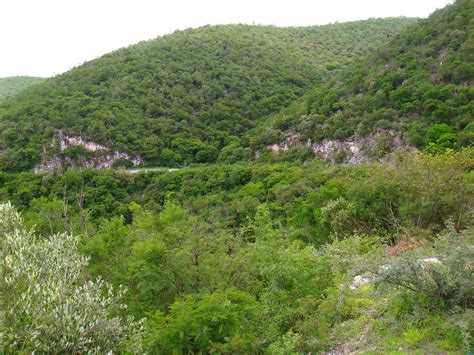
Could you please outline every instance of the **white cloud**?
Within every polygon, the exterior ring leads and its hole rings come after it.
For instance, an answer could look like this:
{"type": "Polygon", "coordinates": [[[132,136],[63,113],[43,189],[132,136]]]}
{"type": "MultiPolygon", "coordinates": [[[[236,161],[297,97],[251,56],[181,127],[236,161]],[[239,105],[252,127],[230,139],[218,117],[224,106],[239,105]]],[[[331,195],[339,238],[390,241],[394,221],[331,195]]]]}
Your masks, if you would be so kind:
{"type": "Polygon", "coordinates": [[[377,17],[400,16],[427,17],[434,9],[444,7],[451,0],[172,0],[168,1],[154,0],[0,0],[0,77],[15,75],[25,75],[48,76],[61,73],[85,61],[92,59],[115,49],[171,32],[175,30],[211,24],[244,23],[269,24],[284,26],[312,25],[377,17]]]}

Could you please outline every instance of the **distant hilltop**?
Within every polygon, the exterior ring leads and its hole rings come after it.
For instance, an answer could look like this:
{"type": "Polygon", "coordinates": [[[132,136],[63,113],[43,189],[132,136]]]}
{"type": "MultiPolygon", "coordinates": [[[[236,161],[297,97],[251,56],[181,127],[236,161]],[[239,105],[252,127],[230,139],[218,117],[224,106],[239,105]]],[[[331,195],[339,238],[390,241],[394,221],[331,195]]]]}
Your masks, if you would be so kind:
{"type": "Polygon", "coordinates": [[[0,78],[0,101],[10,97],[14,96],[23,90],[32,85],[40,83],[46,79],[38,77],[22,76],[14,76],[12,77],[8,77],[0,78]]]}

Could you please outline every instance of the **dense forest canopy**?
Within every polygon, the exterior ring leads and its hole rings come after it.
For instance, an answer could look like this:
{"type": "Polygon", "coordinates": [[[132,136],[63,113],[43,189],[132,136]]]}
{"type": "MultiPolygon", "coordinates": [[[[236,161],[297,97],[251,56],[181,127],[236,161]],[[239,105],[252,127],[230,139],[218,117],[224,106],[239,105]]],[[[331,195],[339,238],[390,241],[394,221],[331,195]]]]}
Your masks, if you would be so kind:
{"type": "Polygon", "coordinates": [[[281,114],[265,129],[260,129],[255,137],[257,147],[270,142],[276,143],[289,131],[298,133],[301,140],[311,139],[317,141],[327,138],[346,139],[354,135],[364,136],[379,129],[396,130],[402,133],[406,143],[420,148],[432,143],[445,149],[474,144],[474,126],[472,122],[474,115],[474,23],[474,5],[472,0],[458,0],[455,4],[438,11],[403,31],[371,54],[337,75],[328,82],[307,91],[304,97],[281,114]]]}
{"type": "Polygon", "coordinates": [[[30,88],[0,104],[0,194],[1,296],[0,341],[4,352],[229,354],[242,353],[280,354],[333,352],[414,353],[472,352],[474,321],[474,223],[473,5],[473,0],[459,0],[423,20],[392,18],[304,28],[281,28],[237,25],[205,27],[183,31],[116,51],[30,88]],[[93,156],[82,147],[98,143],[144,158],[147,163],[181,167],[177,169],[55,169],[39,173],[31,170],[59,131],[85,140],[64,150],[63,154],[93,156]],[[355,165],[316,159],[310,142],[341,142],[363,136],[375,138],[373,155],[355,165]],[[279,144],[291,134],[295,145],[276,152],[267,149],[270,144],[279,144]],[[402,148],[386,154],[396,139],[406,141],[402,148]]]}
{"type": "Polygon", "coordinates": [[[7,170],[20,170],[38,163],[42,146],[49,145],[55,129],[141,157],[152,165],[178,165],[195,162],[215,162],[222,148],[234,142],[266,116],[279,111],[304,93],[306,89],[324,80],[327,76],[373,50],[416,20],[406,18],[389,18],[310,27],[285,28],[241,25],[210,26],[182,31],[116,51],[51,79],[0,106],[0,146],[4,148],[0,161],[0,167],[7,170]]]}

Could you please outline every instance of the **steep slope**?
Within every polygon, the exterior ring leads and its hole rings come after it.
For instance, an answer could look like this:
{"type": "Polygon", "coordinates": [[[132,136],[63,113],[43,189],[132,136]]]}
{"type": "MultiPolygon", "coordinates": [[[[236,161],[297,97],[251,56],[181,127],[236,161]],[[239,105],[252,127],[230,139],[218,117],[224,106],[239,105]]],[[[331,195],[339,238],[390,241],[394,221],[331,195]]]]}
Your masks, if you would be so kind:
{"type": "Polygon", "coordinates": [[[8,77],[0,78],[0,101],[5,99],[5,98],[13,96],[30,86],[41,82],[44,80],[43,78],[26,76],[18,76],[14,77],[8,77]]]}
{"type": "MultiPolygon", "coordinates": [[[[0,106],[1,149],[1,169],[13,171],[28,169],[39,163],[42,147],[49,147],[55,133],[100,144],[114,151],[141,158],[147,163],[155,165],[174,165],[195,162],[214,162],[221,149],[255,126],[260,119],[285,107],[322,79],[384,43],[415,20],[402,18],[392,18],[301,28],[283,28],[240,25],[212,26],[176,32],[170,35],[113,52],[45,82],[41,85],[25,92],[14,101],[9,101],[0,106]]],[[[61,159],[67,154],[73,160],[86,154],[82,146],[76,146],[61,153],[61,159]]],[[[43,158],[53,153],[43,152],[43,158]]]]}
{"type": "Polygon", "coordinates": [[[247,138],[257,150],[274,143],[279,143],[286,138],[306,145],[309,140],[316,143],[331,137],[334,142],[352,141],[382,132],[389,133],[376,136],[381,140],[374,143],[382,153],[388,148],[390,137],[401,136],[406,143],[419,148],[428,147],[438,150],[474,144],[474,86],[474,0],[458,0],[453,4],[435,12],[428,19],[422,20],[401,33],[375,52],[343,72],[327,83],[308,91],[303,98],[247,138]]]}

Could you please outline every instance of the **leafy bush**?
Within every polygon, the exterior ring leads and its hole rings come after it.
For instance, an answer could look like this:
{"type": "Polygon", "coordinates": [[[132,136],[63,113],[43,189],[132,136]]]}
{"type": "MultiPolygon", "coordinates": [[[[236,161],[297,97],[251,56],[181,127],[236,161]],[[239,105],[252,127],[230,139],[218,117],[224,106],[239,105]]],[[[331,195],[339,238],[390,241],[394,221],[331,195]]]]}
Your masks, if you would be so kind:
{"type": "Polygon", "coordinates": [[[169,314],[164,317],[159,312],[151,316],[148,322],[147,341],[149,348],[154,352],[209,353],[216,352],[238,350],[239,352],[252,351],[253,345],[249,327],[256,314],[257,304],[251,296],[243,292],[232,289],[225,290],[199,296],[188,296],[181,300],[176,301],[170,308],[169,314]],[[235,344],[239,344],[237,348],[232,349],[235,344]]]}
{"type": "Polygon", "coordinates": [[[127,306],[120,301],[125,291],[120,289],[116,292],[100,280],[94,282],[84,278],[83,271],[88,264],[86,257],[80,255],[77,250],[77,238],[67,234],[55,234],[46,239],[35,236],[32,230],[25,230],[21,217],[10,204],[0,204],[0,233],[2,250],[1,275],[0,282],[2,295],[2,349],[7,352],[84,352],[99,353],[119,350],[140,351],[140,342],[141,324],[124,314],[127,306]]]}
{"type": "Polygon", "coordinates": [[[418,248],[396,257],[389,258],[379,265],[379,270],[372,269],[370,272],[380,278],[380,281],[398,287],[411,294],[413,299],[423,306],[435,308],[449,308],[458,307],[469,308],[474,306],[474,294],[472,272],[472,261],[474,257],[474,228],[469,228],[459,233],[455,229],[451,221],[448,225],[448,231],[437,238],[431,248],[418,248]]]}

